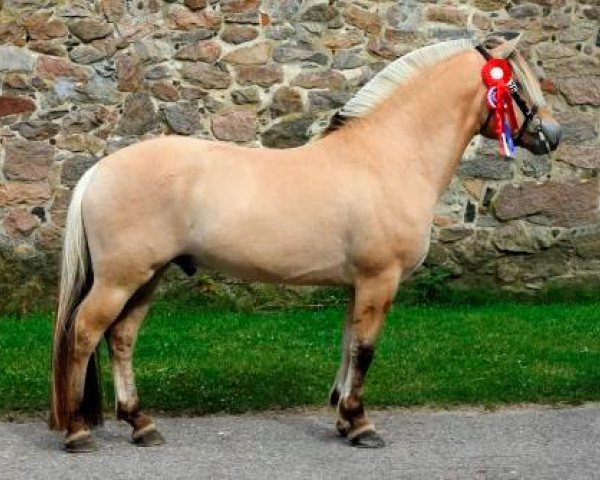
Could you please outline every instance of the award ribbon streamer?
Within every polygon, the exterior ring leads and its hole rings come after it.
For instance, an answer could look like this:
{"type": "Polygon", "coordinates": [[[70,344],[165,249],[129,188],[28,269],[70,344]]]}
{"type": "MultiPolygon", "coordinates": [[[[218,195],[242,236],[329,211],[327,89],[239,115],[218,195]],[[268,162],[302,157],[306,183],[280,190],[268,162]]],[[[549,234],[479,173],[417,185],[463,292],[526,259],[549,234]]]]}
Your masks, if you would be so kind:
{"type": "Polygon", "coordinates": [[[482,69],[482,77],[485,84],[488,88],[487,102],[490,109],[495,111],[495,129],[499,141],[501,153],[507,157],[514,157],[516,150],[516,146],[513,137],[513,132],[517,125],[517,120],[513,105],[510,85],[512,82],[512,69],[508,61],[503,59],[490,59],[482,69]]]}

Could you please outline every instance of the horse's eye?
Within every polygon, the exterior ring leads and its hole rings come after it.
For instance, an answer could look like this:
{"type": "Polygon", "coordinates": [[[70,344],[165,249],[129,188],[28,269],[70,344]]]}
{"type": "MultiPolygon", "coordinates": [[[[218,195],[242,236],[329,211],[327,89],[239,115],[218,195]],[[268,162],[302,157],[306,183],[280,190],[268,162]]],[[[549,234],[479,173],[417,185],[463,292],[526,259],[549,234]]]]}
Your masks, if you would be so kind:
{"type": "Polygon", "coordinates": [[[515,81],[517,87],[519,91],[523,91],[523,86],[521,82],[519,81],[515,81]]]}

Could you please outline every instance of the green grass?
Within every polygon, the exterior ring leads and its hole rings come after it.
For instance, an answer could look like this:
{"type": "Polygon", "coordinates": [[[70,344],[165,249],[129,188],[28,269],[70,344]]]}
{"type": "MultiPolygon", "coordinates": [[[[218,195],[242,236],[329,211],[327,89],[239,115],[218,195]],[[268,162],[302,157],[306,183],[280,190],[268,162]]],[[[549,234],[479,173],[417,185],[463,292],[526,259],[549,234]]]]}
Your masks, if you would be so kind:
{"type": "MultiPolygon", "coordinates": [[[[600,399],[600,305],[527,305],[495,304],[484,306],[395,306],[384,331],[367,381],[366,402],[373,406],[393,405],[397,406],[478,404],[491,405],[526,402],[554,403],[563,402],[575,403],[600,399]]],[[[143,406],[155,410],[192,413],[227,411],[231,412],[310,405],[323,406],[339,362],[342,309],[272,311],[260,313],[209,311],[187,304],[159,302],[140,335],[135,361],[138,387],[143,406]]],[[[0,319],[0,412],[35,412],[47,409],[51,328],[51,316],[37,314],[25,318],[7,317],[0,319]]],[[[107,402],[112,405],[112,390],[107,355],[102,355],[107,402]]]]}

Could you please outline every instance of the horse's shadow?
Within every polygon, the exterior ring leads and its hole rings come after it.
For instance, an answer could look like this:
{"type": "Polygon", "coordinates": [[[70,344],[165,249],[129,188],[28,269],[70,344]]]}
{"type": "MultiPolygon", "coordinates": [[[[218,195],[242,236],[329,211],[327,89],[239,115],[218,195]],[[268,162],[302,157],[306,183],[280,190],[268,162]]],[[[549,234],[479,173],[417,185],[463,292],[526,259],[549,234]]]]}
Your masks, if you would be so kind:
{"type": "MultiPolygon", "coordinates": [[[[32,451],[44,451],[49,453],[56,452],[64,452],[63,435],[49,430],[46,423],[41,421],[16,422],[8,425],[8,429],[12,435],[21,439],[22,448],[32,451]]],[[[115,448],[131,443],[128,439],[128,426],[116,424],[112,421],[109,426],[101,426],[93,430],[94,437],[98,440],[98,445],[115,448]]]]}

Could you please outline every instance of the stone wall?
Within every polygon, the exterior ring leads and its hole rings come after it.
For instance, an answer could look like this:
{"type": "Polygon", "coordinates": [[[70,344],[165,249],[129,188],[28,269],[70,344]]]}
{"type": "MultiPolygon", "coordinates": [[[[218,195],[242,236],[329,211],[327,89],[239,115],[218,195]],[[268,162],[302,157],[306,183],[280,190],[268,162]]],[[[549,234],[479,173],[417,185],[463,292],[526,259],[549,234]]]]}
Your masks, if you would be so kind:
{"type": "Polygon", "coordinates": [[[54,264],[71,188],[86,169],[102,157],[126,145],[164,133],[198,136],[260,147],[293,147],[309,141],[327,122],[330,116],[386,63],[418,47],[443,40],[480,36],[493,30],[517,30],[526,32],[521,49],[544,78],[543,88],[565,129],[564,144],[552,158],[520,154],[516,162],[499,159],[494,142],[480,142],[470,150],[439,207],[428,266],[447,268],[458,281],[488,282],[515,288],[536,289],[549,279],[593,277],[600,271],[600,221],[598,217],[600,152],[598,139],[600,96],[600,3],[596,0],[534,0],[532,4],[497,0],[461,0],[442,3],[414,1],[268,0],[134,0],[67,1],[59,0],[0,0],[0,300],[19,307],[48,294],[54,284],[54,264]]]}

